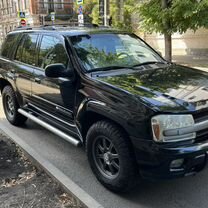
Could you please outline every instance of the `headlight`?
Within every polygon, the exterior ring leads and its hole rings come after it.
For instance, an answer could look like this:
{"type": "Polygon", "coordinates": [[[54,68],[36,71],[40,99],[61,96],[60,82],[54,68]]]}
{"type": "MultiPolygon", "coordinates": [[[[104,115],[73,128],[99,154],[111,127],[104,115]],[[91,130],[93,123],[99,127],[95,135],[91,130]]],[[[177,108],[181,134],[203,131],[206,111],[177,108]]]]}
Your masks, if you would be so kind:
{"type": "Polygon", "coordinates": [[[151,120],[153,135],[153,139],[157,142],[171,142],[187,140],[196,138],[196,132],[182,135],[165,136],[164,132],[168,130],[172,130],[179,129],[183,128],[190,127],[194,126],[194,120],[192,115],[160,115],[153,117],[151,120]]]}

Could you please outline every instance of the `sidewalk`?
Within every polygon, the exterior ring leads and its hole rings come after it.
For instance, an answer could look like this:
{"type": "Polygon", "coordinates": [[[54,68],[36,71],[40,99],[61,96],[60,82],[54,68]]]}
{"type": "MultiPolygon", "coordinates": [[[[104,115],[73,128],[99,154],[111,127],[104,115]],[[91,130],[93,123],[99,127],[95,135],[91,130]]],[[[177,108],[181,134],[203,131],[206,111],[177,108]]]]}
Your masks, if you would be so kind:
{"type": "Polygon", "coordinates": [[[204,71],[208,71],[208,55],[206,56],[195,56],[186,55],[182,56],[173,56],[173,60],[171,60],[175,63],[178,63],[179,64],[188,66],[199,69],[204,71]]]}
{"type": "Polygon", "coordinates": [[[0,169],[1,167],[0,176],[0,207],[3,208],[9,207],[18,208],[41,208],[39,207],[67,208],[71,207],[76,208],[82,208],[81,204],[74,200],[71,195],[66,193],[60,185],[46,174],[42,169],[38,169],[28,160],[26,156],[16,144],[11,141],[11,139],[0,130],[0,169]]]}

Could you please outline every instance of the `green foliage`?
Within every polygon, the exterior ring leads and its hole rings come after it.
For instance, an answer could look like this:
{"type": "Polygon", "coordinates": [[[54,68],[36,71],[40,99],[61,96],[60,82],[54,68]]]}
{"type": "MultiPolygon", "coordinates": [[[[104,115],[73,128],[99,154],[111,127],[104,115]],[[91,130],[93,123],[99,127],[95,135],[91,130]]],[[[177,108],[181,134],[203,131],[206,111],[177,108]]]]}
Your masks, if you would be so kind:
{"type": "Polygon", "coordinates": [[[100,23],[99,8],[99,4],[96,4],[92,10],[92,11],[91,15],[90,15],[92,19],[92,23],[95,24],[99,25],[100,23]]]}
{"type": "Polygon", "coordinates": [[[138,13],[137,7],[138,9],[138,4],[134,2],[136,1],[130,0],[124,0],[123,11],[123,17],[122,21],[119,17],[120,13],[121,12],[119,7],[118,6],[118,1],[112,0],[110,2],[110,15],[112,18],[113,27],[120,28],[118,29],[123,29],[129,31],[133,31],[132,19],[132,15],[134,15],[137,11],[138,13]]]}
{"type": "Polygon", "coordinates": [[[112,0],[110,0],[110,14],[112,18],[112,22],[113,26],[119,28],[121,23],[119,20],[119,9],[116,3],[116,1],[112,0]]]}
{"type": "Polygon", "coordinates": [[[207,13],[208,9],[208,0],[202,0],[198,2],[197,0],[172,0],[170,4],[167,9],[162,9],[162,0],[150,0],[140,5],[139,10],[140,16],[142,20],[141,22],[144,29],[149,32],[158,32],[163,34],[165,33],[172,34],[176,32],[184,33],[189,29],[196,30],[201,27],[208,27],[208,17],[207,13]],[[168,22],[168,27],[164,27],[164,21],[168,22]]]}

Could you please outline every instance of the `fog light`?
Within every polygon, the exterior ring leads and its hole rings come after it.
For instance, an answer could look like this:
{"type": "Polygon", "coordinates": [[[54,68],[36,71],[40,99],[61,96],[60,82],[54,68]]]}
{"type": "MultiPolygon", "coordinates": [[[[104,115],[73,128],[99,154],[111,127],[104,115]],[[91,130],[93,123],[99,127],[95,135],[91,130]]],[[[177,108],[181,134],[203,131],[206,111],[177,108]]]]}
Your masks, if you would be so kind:
{"type": "Polygon", "coordinates": [[[184,160],[185,159],[176,159],[178,160],[173,160],[170,165],[171,170],[172,169],[177,168],[181,168],[182,164],[183,166],[184,160]]]}

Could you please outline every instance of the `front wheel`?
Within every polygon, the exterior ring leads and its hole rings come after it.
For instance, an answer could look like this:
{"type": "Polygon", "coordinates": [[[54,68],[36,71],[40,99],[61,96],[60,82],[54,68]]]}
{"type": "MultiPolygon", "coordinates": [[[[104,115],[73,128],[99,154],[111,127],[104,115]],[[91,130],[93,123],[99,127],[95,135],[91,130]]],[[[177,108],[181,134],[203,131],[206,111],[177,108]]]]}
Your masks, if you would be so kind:
{"type": "Polygon", "coordinates": [[[106,187],[111,190],[115,192],[125,192],[132,188],[135,183],[136,175],[136,169],[134,157],[129,144],[127,140],[126,136],[119,127],[112,123],[107,121],[100,121],[91,126],[87,134],[86,146],[88,159],[92,170],[99,181],[106,187]]]}
{"type": "Polygon", "coordinates": [[[27,119],[27,118],[19,113],[18,114],[18,110],[19,106],[16,98],[15,93],[11,86],[5,86],[2,93],[2,99],[4,111],[7,119],[11,124],[18,126],[23,125],[27,119]]]}

